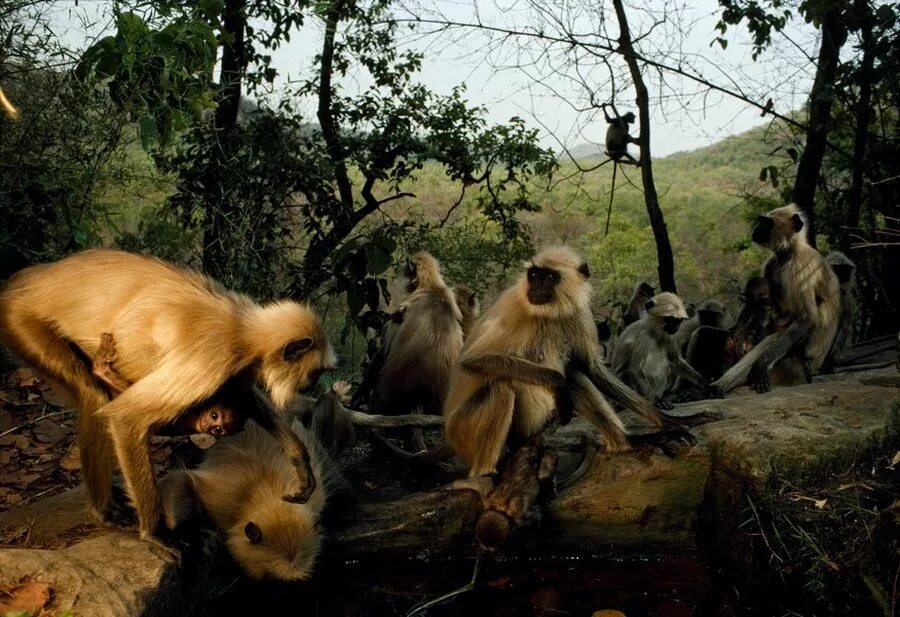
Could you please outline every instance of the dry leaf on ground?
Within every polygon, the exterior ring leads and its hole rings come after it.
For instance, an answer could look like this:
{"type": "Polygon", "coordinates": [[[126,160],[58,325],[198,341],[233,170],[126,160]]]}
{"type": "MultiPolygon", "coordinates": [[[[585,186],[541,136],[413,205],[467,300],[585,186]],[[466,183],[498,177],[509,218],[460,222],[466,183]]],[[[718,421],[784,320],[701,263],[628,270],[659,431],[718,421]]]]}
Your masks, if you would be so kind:
{"type": "Polygon", "coordinates": [[[0,614],[15,612],[37,613],[41,612],[50,599],[50,588],[48,584],[34,581],[27,581],[11,587],[0,586],[0,614]]]}

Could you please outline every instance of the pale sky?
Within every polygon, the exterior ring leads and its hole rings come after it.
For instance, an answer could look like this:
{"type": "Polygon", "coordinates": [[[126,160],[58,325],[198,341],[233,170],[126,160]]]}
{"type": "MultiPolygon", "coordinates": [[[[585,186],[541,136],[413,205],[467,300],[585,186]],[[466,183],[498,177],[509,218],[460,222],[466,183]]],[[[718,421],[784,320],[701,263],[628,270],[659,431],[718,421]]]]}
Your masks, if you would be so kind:
{"type": "MultiPolygon", "coordinates": [[[[574,62],[559,48],[539,57],[531,40],[514,39],[498,46],[483,35],[471,30],[457,30],[437,36],[403,28],[401,43],[426,53],[419,80],[437,93],[447,94],[456,84],[466,84],[469,102],[487,107],[489,120],[502,123],[516,114],[541,131],[543,145],[559,150],[560,141],[571,147],[590,140],[600,140],[606,129],[600,112],[578,112],[572,107],[583,107],[587,101],[586,91],[570,80],[574,62]],[[511,66],[524,63],[530,65],[524,71],[511,66]]],[[[777,112],[786,113],[803,106],[812,81],[813,64],[804,57],[816,55],[815,31],[801,22],[790,26],[787,36],[778,36],[773,49],[752,62],[750,45],[741,28],[729,30],[727,50],[712,46],[717,4],[714,0],[688,0],[681,7],[672,4],[665,13],[666,19],[638,44],[643,54],[675,65],[674,54],[716,83],[743,90],[754,99],[763,101],[772,96],[777,112]],[[686,29],[689,23],[691,36],[684,41],[677,33],[686,29]]],[[[667,77],[668,87],[661,87],[653,71],[644,72],[651,95],[652,146],[656,157],[703,146],[765,123],[758,110],[732,97],[707,92],[692,82],[667,77]]],[[[452,1],[444,0],[421,0],[415,9],[418,15],[440,14],[459,22],[476,22],[518,30],[534,25],[536,19],[567,17],[576,32],[594,32],[605,23],[612,38],[619,34],[614,18],[608,15],[601,23],[601,11],[592,7],[571,18],[571,4],[564,0],[540,5],[540,16],[529,0],[452,1]]],[[[52,14],[53,27],[69,44],[81,47],[88,39],[108,32],[110,2],[82,0],[76,8],[74,1],[57,2],[52,14]]],[[[280,88],[310,69],[312,55],[321,47],[322,25],[311,20],[288,43],[271,53],[279,75],[276,85],[280,88]]],[[[608,71],[601,65],[578,65],[579,73],[594,87],[597,102],[609,100],[608,71]]],[[[665,0],[651,0],[629,15],[633,37],[640,34],[653,17],[661,15],[665,0]]],[[[623,91],[615,99],[620,111],[633,109],[634,91],[623,91]]],[[[357,75],[342,85],[350,91],[365,89],[367,82],[357,75]]],[[[619,87],[623,87],[624,64],[615,59],[614,69],[619,87]]],[[[402,3],[398,3],[397,15],[404,15],[402,3]]]]}

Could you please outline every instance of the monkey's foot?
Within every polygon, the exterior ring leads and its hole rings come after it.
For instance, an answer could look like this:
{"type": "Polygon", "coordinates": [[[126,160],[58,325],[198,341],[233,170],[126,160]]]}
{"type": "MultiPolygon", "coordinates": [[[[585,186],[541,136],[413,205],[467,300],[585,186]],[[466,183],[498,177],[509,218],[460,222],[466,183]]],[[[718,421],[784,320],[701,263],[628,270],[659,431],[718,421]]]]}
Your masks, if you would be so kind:
{"type": "Polygon", "coordinates": [[[138,522],[137,515],[133,508],[123,503],[119,503],[114,500],[101,511],[94,507],[90,507],[89,510],[93,518],[101,525],[107,528],[114,529],[136,529],[138,522]]]}
{"type": "Polygon", "coordinates": [[[749,376],[749,382],[753,388],[758,393],[765,393],[771,391],[771,384],[767,368],[763,366],[754,365],[749,376]]]}

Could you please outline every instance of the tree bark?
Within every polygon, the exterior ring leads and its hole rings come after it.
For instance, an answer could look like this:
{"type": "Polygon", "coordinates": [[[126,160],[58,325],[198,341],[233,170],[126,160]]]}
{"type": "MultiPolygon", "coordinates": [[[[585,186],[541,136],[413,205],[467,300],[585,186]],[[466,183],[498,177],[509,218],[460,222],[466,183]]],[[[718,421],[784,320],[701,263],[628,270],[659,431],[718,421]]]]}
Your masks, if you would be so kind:
{"type": "Polygon", "coordinates": [[[652,164],[650,152],[650,121],[648,92],[642,77],[637,57],[635,53],[624,7],[622,0],[613,0],[620,29],[619,40],[619,49],[628,65],[636,92],[636,103],[639,109],[640,129],[638,140],[640,151],[640,163],[645,202],[657,248],[659,286],[662,291],[677,293],[673,254],[663,214],[660,207],[652,170],[652,164]]]}
{"type": "MultiPolygon", "coordinates": [[[[873,25],[871,16],[867,16],[864,21],[861,30],[863,57],[857,80],[860,87],[857,109],[851,186],[847,197],[848,207],[845,224],[847,228],[841,237],[841,246],[844,251],[848,251],[850,244],[850,231],[859,227],[861,210],[863,177],[863,173],[868,143],[868,129],[871,105],[872,85],[872,74],[874,63],[874,54],[872,48],[872,29],[873,25]]],[[[868,7],[864,5],[857,10],[869,11],[868,7]]],[[[863,3],[857,2],[858,6],[863,3]]]]}
{"type": "Polygon", "coordinates": [[[822,38],[819,53],[817,71],[809,99],[809,131],[807,135],[807,142],[799,161],[795,183],[792,194],[792,201],[797,204],[807,217],[808,240],[813,247],[816,243],[816,224],[814,208],[815,198],[821,167],[827,144],[828,132],[831,119],[831,109],[834,96],[833,92],[839,60],[840,50],[847,38],[847,32],[840,9],[834,8],[826,15],[821,26],[822,38]]]}
{"type": "MultiPolygon", "coordinates": [[[[221,69],[219,82],[220,94],[215,115],[215,128],[220,135],[226,135],[236,128],[241,99],[243,75],[247,65],[245,42],[246,18],[246,0],[226,0],[224,11],[222,32],[223,36],[221,69]]],[[[229,238],[227,227],[234,213],[232,204],[228,201],[211,200],[207,205],[207,209],[204,227],[204,244],[202,261],[204,271],[219,279],[228,266],[228,252],[226,248],[229,238]]],[[[229,139],[224,137],[216,166],[227,166],[229,139]]],[[[210,169],[210,173],[213,177],[220,170],[210,169]]]]}

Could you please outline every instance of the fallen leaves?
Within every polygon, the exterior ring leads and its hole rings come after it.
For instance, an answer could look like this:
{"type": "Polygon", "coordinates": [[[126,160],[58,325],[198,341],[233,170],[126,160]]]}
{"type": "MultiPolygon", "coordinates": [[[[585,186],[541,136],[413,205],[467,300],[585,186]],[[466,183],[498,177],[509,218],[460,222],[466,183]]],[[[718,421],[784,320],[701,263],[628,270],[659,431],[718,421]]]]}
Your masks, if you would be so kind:
{"type": "Polygon", "coordinates": [[[794,495],[792,498],[794,502],[801,501],[805,501],[812,502],[816,508],[820,509],[824,509],[826,507],[828,500],[827,498],[819,499],[803,495],[794,495]]]}
{"type": "Polygon", "coordinates": [[[0,586],[0,614],[14,613],[39,614],[50,601],[50,588],[48,584],[35,581],[24,581],[10,587],[0,586]]]}

